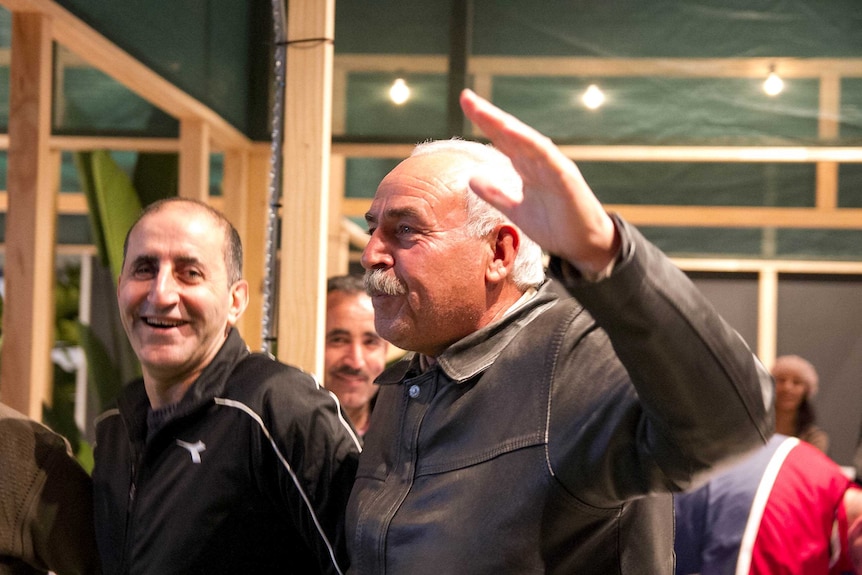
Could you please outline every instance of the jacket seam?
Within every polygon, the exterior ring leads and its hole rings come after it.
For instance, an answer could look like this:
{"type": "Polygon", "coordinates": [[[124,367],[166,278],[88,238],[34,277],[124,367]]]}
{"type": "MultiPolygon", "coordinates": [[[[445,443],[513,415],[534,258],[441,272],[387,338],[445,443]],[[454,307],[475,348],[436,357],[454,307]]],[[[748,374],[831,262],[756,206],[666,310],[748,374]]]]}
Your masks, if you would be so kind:
{"type": "Polygon", "coordinates": [[[279,448],[263,420],[251,407],[237,400],[215,397],[214,402],[218,405],[238,409],[246,414],[256,422],[264,434],[277,457],[286,470],[302,499],[320,536],[326,547],[335,570],[340,575],[344,574],[337,562],[334,549],[322,526],[307,494],[303,488],[291,465],[279,448]]]}

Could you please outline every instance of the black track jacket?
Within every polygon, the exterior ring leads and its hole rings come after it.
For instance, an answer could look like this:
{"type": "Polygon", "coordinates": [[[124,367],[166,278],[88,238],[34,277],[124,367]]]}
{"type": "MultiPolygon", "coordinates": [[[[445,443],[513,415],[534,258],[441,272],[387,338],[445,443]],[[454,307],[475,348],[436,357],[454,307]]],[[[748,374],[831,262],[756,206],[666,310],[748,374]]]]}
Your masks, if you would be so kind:
{"type": "Polygon", "coordinates": [[[128,385],[118,399],[118,408],[105,412],[97,422],[94,481],[97,538],[105,574],[268,574],[343,573],[347,566],[342,518],[357,466],[359,443],[331,394],[320,387],[312,376],[259,354],[251,354],[236,330],[232,331],[223,347],[182,399],[173,418],[147,442],[147,412],[149,405],[142,379],[128,385]]]}

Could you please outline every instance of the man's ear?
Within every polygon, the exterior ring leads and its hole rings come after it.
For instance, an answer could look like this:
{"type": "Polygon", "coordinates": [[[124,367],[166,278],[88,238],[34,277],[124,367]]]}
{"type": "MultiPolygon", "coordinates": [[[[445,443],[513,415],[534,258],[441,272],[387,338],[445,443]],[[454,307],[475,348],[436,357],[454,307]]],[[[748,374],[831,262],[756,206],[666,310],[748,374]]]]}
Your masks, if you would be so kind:
{"type": "Polygon", "coordinates": [[[241,279],[234,283],[230,289],[230,304],[228,312],[228,324],[234,326],[247,307],[249,302],[249,289],[247,280],[241,279]]]}
{"type": "Polygon", "coordinates": [[[519,231],[511,225],[505,224],[498,227],[493,237],[493,256],[489,262],[486,272],[486,279],[491,282],[499,282],[511,275],[517,253],[520,243],[519,231]]]}

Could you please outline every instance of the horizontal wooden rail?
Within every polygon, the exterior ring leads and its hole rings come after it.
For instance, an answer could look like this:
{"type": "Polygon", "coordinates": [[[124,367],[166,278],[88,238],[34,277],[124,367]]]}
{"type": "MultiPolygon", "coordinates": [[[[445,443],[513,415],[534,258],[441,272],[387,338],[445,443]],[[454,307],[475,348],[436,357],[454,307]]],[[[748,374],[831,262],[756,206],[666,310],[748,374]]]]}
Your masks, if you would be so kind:
{"type": "MultiPolygon", "coordinates": [[[[817,78],[837,75],[843,77],[862,77],[862,58],[799,58],[777,57],[729,58],[613,58],[550,56],[541,57],[525,56],[474,56],[468,59],[468,73],[473,75],[546,77],[581,76],[594,78],[611,77],[675,77],[698,78],[765,78],[772,67],[784,78],[817,78]]],[[[337,72],[352,73],[356,72],[425,73],[447,74],[448,70],[448,56],[442,55],[336,54],[333,67],[337,72]]]]}
{"type": "Polygon", "coordinates": [[[53,38],[92,66],[98,69],[163,111],[178,119],[198,119],[209,125],[213,146],[222,149],[240,149],[248,146],[251,140],[211,109],[195,99],[137,60],[73,14],[52,0],[0,0],[0,4],[11,11],[38,12],[50,18],[53,38]]]}
{"type": "MultiPolygon", "coordinates": [[[[57,211],[58,215],[88,215],[88,207],[86,198],[83,193],[77,192],[65,192],[57,194],[57,211]]],[[[222,209],[224,202],[223,197],[217,196],[210,196],[207,200],[208,203],[217,209],[222,209]]],[[[6,213],[8,206],[8,194],[4,191],[0,191],[0,213],[6,213]]]]}
{"type": "MultiPolygon", "coordinates": [[[[617,205],[611,204],[604,206],[610,211],[618,213],[633,224],[643,226],[694,227],[743,228],[761,228],[765,227],[807,229],[862,229],[862,208],[844,208],[827,210],[818,208],[776,207],[670,206],[644,205],[617,205]]],[[[363,218],[371,203],[371,198],[345,198],[342,205],[343,214],[347,217],[363,218]]]]}
{"type": "MultiPolygon", "coordinates": [[[[670,146],[628,145],[561,145],[560,149],[570,158],[576,161],[635,162],[707,162],[812,163],[823,162],[862,163],[862,147],[809,146],[670,146]]],[[[346,157],[402,159],[413,150],[414,144],[379,144],[338,142],[332,144],[332,152],[346,157]]]]}

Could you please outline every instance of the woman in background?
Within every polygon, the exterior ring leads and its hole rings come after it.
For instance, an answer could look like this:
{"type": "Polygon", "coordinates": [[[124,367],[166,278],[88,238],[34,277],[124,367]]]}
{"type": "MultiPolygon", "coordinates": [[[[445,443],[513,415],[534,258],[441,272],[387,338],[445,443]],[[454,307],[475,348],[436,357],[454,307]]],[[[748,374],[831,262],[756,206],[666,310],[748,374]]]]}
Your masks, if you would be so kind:
{"type": "Polygon", "coordinates": [[[818,389],[818,374],[810,362],[796,355],[784,355],[776,359],[771,372],[775,382],[776,396],[775,400],[776,432],[785,435],[794,436],[815,446],[824,453],[828,452],[829,440],[827,433],[817,426],[813,406],[811,401],[818,389]]]}

